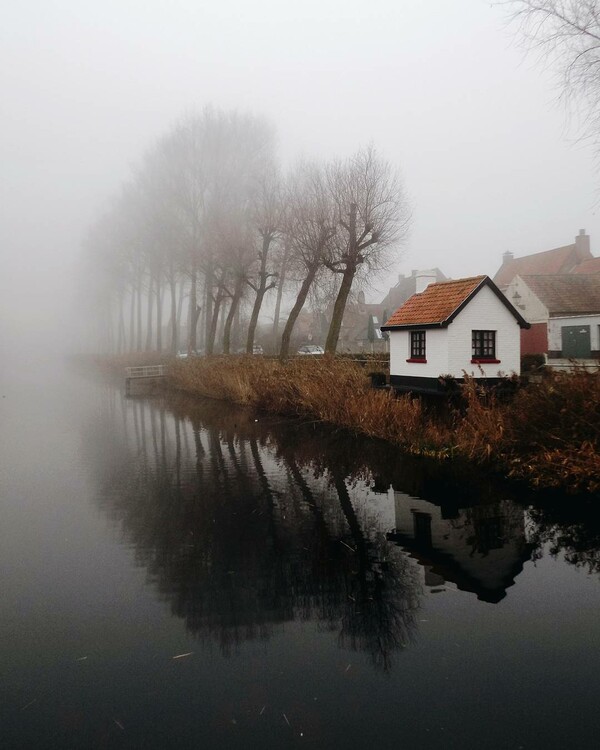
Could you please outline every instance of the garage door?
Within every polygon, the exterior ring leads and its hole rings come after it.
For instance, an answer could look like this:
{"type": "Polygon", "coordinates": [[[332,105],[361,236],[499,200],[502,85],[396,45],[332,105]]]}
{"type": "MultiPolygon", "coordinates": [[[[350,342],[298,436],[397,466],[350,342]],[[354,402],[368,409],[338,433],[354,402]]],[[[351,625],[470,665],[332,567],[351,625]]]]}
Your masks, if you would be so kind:
{"type": "Polygon", "coordinates": [[[561,328],[562,342],[562,356],[566,358],[585,359],[591,357],[591,348],[590,325],[584,325],[582,326],[565,326],[561,328]]]}

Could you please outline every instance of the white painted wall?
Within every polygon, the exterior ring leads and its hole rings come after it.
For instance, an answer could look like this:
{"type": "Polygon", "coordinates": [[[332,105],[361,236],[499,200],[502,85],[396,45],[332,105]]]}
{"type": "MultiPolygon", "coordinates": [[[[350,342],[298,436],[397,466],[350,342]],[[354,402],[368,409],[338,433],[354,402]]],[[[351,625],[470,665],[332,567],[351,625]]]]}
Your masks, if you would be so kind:
{"type": "Polygon", "coordinates": [[[511,304],[513,304],[524,318],[530,323],[544,323],[548,320],[549,314],[548,310],[535,294],[531,290],[520,276],[517,275],[509,285],[505,291],[505,295],[511,304]],[[516,294],[520,295],[517,297],[513,296],[516,294]]]}
{"type": "Polygon", "coordinates": [[[512,313],[508,310],[489,287],[483,287],[475,297],[448,327],[449,337],[449,372],[456,377],[462,377],[463,370],[475,377],[496,377],[513,373],[520,373],[520,328],[512,313]],[[481,365],[482,373],[477,365],[471,363],[472,353],[471,335],[473,330],[496,330],[496,356],[500,363],[496,364],[481,365]]]}
{"type": "Polygon", "coordinates": [[[512,314],[488,287],[483,287],[479,292],[448,327],[440,329],[426,329],[426,363],[410,363],[405,361],[410,357],[410,339],[408,330],[390,331],[390,371],[392,375],[436,378],[448,374],[461,379],[464,370],[475,377],[496,377],[520,372],[520,327],[512,314]],[[496,353],[499,364],[481,365],[482,373],[477,365],[471,363],[472,353],[472,329],[496,331],[496,353]]]}
{"type": "Polygon", "coordinates": [[[600,349],[600,315],[590,315],[586,316],[552,318],[548,321],[548,338],[549,350],[554,351],[560,351],[562,348],[562,340],[561,327],[568,326],[589,325],[591,336],[591,349],[596,351],[600,349]]]}
{"type": "Polygon", "coordinates": [[[405,360],[410,359],[410,340],[409,331],[404,330],[398,331],[390,331],[390,373],[394,375],[437,378],[441,374],[448,374],[448,337],[446,329],[426,329],[426,363],[409,363],[405,360]]]}

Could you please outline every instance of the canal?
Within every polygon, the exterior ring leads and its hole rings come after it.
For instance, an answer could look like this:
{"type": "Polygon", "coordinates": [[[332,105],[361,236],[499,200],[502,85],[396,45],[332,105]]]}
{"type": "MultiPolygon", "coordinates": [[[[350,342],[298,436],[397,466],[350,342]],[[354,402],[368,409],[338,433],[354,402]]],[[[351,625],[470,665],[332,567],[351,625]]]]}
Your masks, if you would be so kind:
{"type": "Polygon", "coordinates": [[[141,393],[126,399],[123,389],[58,368],[38,379],[34,371],[3,387],[0,402],[0,573],[0,748],[12,748],[476,748],[588,748],[596,744],[600,729],[597,707],[600,658],[600,521],[591,503],[535,495],[460,467],[404,457],[383,443],[357,439],[319,424],[257,415],[223,403],[141,393]]]}

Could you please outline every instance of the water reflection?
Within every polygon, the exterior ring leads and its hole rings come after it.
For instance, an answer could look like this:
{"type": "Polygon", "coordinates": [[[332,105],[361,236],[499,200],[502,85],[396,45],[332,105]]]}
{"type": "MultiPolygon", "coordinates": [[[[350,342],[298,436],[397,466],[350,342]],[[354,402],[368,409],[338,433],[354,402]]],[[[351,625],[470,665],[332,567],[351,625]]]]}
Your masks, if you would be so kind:
{"type": "MultiPolygon", "coordinates": [[[[366,652],[374,665],[388,671],[395,655],[415,639],[417,615],[423,596],[444,590],[451,584],[487,602],[500,602],[528,559],[538,554],[556,524],[544,528],[542,511],[527,511],[491,481],[452,475],[453,467],[403,458],[386,444],[360,440],[319,425],[260,418],[224,403],[191,401],[184,398],[124,400],[118,392],[110,391],[111,408],[90,427],[86,443],[100,489],[100,502],[165,602],[200,642],[217,643],[226,656],[245,640],[268,639],[288,622],[304,620],[337,635],[341,646],[366,652]]],[[[594,552],[574,546],[574,556],[598,568],[598,535],[594,552]]],[[[567,545],[553,532],[558,546],[567,545]]]]}

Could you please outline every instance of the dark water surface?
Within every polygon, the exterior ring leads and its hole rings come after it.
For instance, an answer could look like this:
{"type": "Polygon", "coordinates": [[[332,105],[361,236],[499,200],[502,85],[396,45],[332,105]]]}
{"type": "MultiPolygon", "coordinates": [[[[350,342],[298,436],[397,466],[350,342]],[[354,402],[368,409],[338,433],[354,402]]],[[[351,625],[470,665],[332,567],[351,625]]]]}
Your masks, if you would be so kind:
{"type": "Polygon", "coordinates": [[[600,523],[589,506],[544,504],[494,480],[459,473],[450,466],[403,458],[381,443],[361,441],[322,426],[260,417],[224,404],[172,397],[124,398],[119,389],[58,372],[38,380],[33,373],[0,393],[0,748],[585,748],[597,746],[600,661],[600,523]]]}

